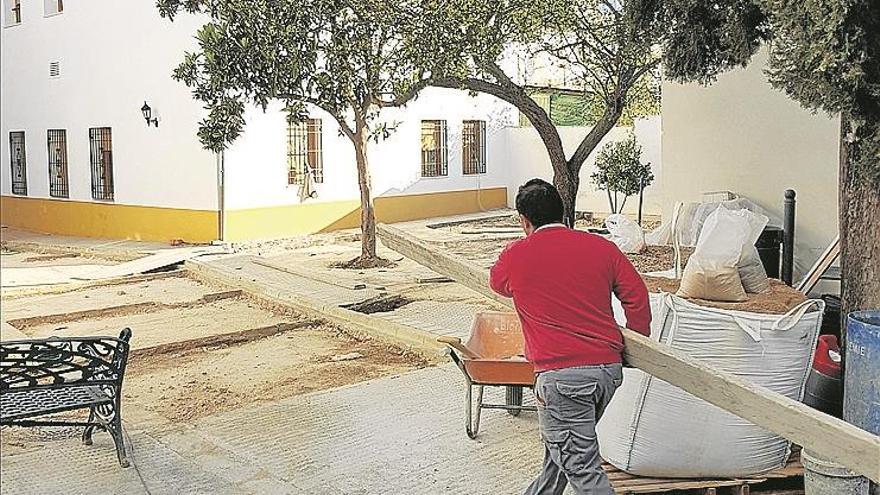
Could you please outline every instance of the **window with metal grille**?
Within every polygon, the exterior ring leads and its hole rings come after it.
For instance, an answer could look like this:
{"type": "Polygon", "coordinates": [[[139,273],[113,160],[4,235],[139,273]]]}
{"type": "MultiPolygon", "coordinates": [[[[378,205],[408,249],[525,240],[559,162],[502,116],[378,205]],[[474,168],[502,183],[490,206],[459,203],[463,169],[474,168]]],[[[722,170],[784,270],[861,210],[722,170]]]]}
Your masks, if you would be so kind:
{"type": "Polygon", "coordinates": [[[50,196],[60,198],[69,198],[68,172],[68,163],[66,133],[66,129],[50,129],[47,131],[48,151],[49,185],[50,196]]]}
{"type": "Polygon", "coordinates": [[[27,167],[26,162],[25,131],[13,131],[9,133],[10,147],[10,155],[12,186],[12,193],[19,195],[27,195],[27,167]]]}
{"type": "Polygon", "coordinates": [[[44,15],[48,16],[56,14],[63,12],[63,0],[44,0],[44,15]]]}
{"type": "Polygon", "coordinates": [[[422,177],[439,177],[448,175],[447,136],[447,128],[445,120],[425,120],[421,122],[421,165],[422,177]]]}
{"type": "Polygon", "coordinates": [[[7,6],[6,15],[6,25],[11,25],[20,24],[22,20],[21,11],[21,0],[4,0],[4,4],[7,6]]]}
{"type": "Polygon", "coordinates": [[[468,175],[482,174],[486,173],[486,125],[485,121],[479,120],[463,120],[462,145],[463,154],[462,159],[463,174],[468,175]]]}
{"type": "Polygon", "coordinates": [[[49,63],[49,75],[51,78],[55,78],[60,76],[60,63],[56,61],[49,63]]]}
{"type": "Polygon", "coordinates": [[[112,145],[111,128],[107,127],[89,128],[92,197],[97,200],[114,200],[114,195],[112,145]]]}
{"type": "Polygon", "coordinates": [[[288,159],[288,185],[300,185],[305,183],[306,174],[311,173],[314,183],[323,183],[322,124],[321,119],[307,119],[302,122],[288,123],[287,155],[288,159]]]}

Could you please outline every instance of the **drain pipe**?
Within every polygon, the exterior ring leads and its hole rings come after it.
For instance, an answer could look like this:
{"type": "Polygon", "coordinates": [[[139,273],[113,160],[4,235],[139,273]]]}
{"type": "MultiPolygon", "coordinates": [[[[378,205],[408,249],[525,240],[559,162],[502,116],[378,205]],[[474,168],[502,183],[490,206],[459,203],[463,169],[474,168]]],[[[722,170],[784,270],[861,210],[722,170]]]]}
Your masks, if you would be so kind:
{"type": "Polygon", "coordinates": [[[796,191],[789,189],[784,192],[783,232],[782,263],[781,277],[783,282],[792,287],[793,279],[793,264],[795,232],[795,221],[796,191]]]}

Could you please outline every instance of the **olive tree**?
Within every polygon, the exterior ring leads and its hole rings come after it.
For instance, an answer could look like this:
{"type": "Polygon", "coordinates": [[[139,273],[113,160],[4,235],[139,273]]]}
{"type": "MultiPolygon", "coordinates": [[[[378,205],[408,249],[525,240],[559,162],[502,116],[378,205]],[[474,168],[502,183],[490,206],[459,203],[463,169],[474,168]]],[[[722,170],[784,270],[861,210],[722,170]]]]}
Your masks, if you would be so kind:
{"type": "Polygon", "coordinates": [[[634,134],[630,134],[626,139],[606,144],[600,151],[596,158],[595,164],[597,169],[591,176],[591,180],[598,189],[606,191],[611,213],[622,213],[629,197],[640,192],[654,181],[654,176],[651,170],[651,163],[641,163],[641,147],[637,142],[634,134]]]}
{"type": "Polygon", "coordinates": [[[659,101],[659,56],[657,40],[663,30],[658,18],[657,2],[641,0],[424,0],[421,5],[425,14],[415,19],[422,51],[420,62],[430,68],[434,77],[432,85],[490,94],[516,107],[532,124],[547,151],[554,174],[554,181],[564,201],[566,223],[573,224],[580,171],[585,161],[628,108],[640,106],[656,107],[659,101]],[[542,58],[551,66],[566,71],[574,85],[590,103],[584,111],[596,112],[594,125],[571,154],[567,154],[558,131],[545,109],[537,102],[531,89],[535,82],[530,76],[517,70],[515,60],[542,58]]]}
{"type": "Polygon", "coordinates": [[[380,121],[381,110],[387,107],[402,106],[413,99],[427,83],[426,71],[416,69],[408,47],[412,46],[396,17],[406,11],[406,3],[374,0],[158,0],[160,14],[172,20],[180,10],[207,15],[208,22],[197,31],[198,51],[187,53],[173,76],[191,88],[195,98],[205,103],[209,115],[200,123],[199,138],[206,148],[219,152],[235,140],[244,128],[243,113],[248,105],[255,105],[265,111],[271,101],[283,102],[290,117],[294,121],[306,118],[309,104],[330,114],[354,147],[360,193],[362,244],[362,254],[351,264],[362,267],[374,266],[381,261],[376,254],[376,226],[368,157],[369,141],[385,137],[392,130],[380,121]]]}

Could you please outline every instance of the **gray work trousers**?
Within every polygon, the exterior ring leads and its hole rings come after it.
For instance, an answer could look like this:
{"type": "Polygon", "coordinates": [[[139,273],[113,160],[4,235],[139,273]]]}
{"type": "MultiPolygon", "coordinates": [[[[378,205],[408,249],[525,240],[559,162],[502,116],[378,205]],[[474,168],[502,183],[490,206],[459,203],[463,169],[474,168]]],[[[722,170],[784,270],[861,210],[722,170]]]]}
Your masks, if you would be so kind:
{"type": "Polygon", "coordinates": [[[541,435],[545,448],[545,454],[542,472],[526,491],[526,495],[562,495],[568,482],[577,495],[614,495],[610,483],[602,467],[595,428],[617,388],[621,385],[623,378],[621,364],[610,364],[567,368],[538,373],[535,386],[541,435]]]}

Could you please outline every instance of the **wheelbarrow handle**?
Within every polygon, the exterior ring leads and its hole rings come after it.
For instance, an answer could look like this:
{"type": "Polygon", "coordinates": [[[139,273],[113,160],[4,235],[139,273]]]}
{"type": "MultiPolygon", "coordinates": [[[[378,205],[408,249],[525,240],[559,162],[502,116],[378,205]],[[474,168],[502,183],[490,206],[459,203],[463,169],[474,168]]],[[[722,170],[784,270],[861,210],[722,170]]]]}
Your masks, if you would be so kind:
{"type": "Polygon", "coordinates": [[[447,336],[442,336],[437,339],[438,342],[444,343],[453,348],[463,355],[465,358],[472,359],[477,359],[480,357],[469,349],[462,343],[461,339],[457,337],[447,336]]]}

